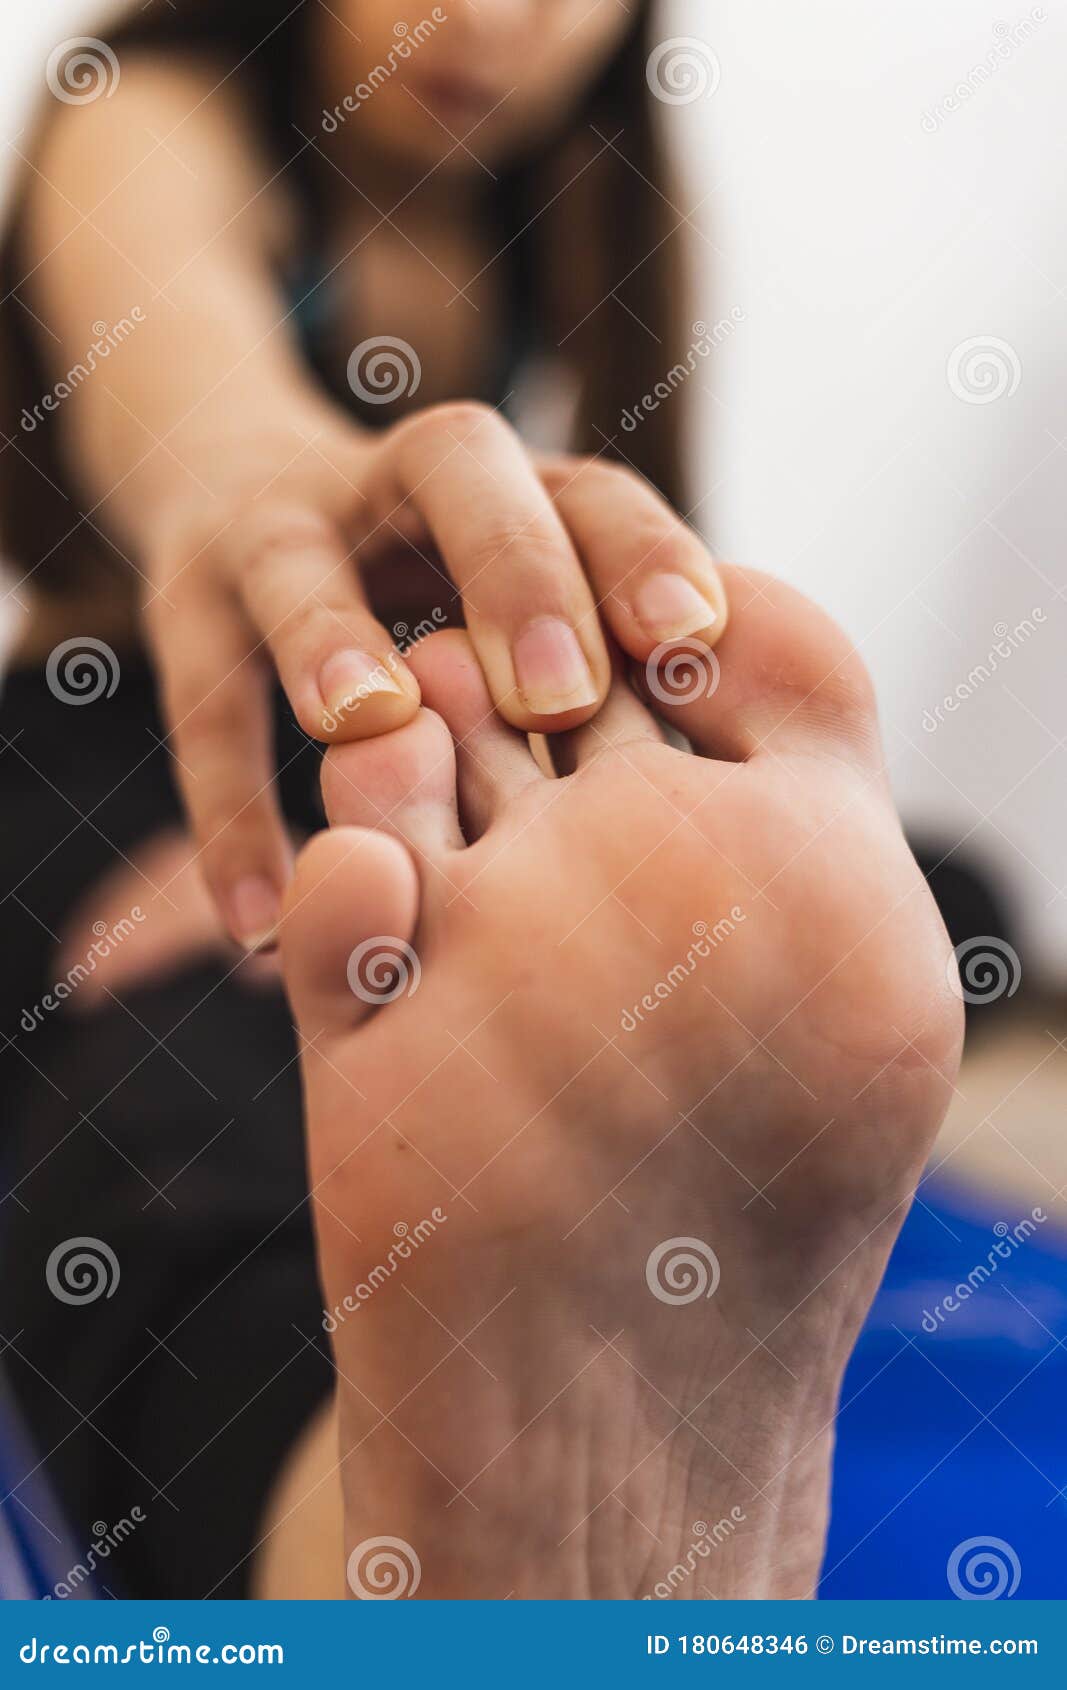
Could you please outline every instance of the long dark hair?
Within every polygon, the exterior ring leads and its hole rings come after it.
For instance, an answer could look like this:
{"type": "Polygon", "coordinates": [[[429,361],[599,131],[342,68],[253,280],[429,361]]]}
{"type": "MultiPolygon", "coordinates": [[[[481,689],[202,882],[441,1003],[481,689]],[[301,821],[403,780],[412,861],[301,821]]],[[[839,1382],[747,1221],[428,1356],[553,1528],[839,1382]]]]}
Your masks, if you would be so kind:
{"type": "MultiPolygon", "coordinates": [[[[522,279],[525,317],[543,347],[561,346],[579,378],[578,450],[629,460],[679,509],[684,509],[679,405],[661,405],[634,434],[620,434],[620,419],[674,364],[682,336],[684,290],[677,213],[646,77],[650,4],[642,3],[625,38],[567,127],[534,157],[524,158],[502,180],[497,198],[501,217],[511,229],[511,274],[522,279]],[[578,178],[580,193],[565,191],[578,178]]],[[[101,573],[130,572],[95,524],[88,524],[52,415],[26,435],[18,419],[51,385],[46,356],[17,294],[26,270],[22,239],[23,209],[32,180],[28,175],[19,186],[0,250],[0,529],[7,556],[47,594],[101,573]]],[[[122,21],[107,37],[111,48],[209,52],[244,79],[269,144],[284,158],[291,155],[298,100],[307,87],[307,6],[287,0],[171,0],[122,21]]],[[[301,198],[314,217],[315,183],[309,179],[301,198]]]]}

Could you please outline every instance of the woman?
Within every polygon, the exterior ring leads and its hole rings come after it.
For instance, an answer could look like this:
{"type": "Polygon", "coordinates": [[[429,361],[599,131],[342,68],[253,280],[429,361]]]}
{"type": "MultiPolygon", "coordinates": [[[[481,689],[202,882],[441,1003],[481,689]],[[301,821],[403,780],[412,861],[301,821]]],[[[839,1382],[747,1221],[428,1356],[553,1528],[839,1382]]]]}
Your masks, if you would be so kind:
{"type": "Polygon", "coordinates": [[[24,1331],[4,1359],[76,1529],[147,1517],[110,1566],[108,1586],[140,1595],[243,1592],[264,1497],[291,1441],[330,1387],[308,1223],[291,1021],[260,960],[234,969],[196,875],[201,869],[229,934],[249,951],[270,948],[295,838],[321,824],[309,741],[374,735],[414,716],[420,695],[396,645],[453,614],[457,592],[497,709],[520,728],[560,731],[590,719],[607,693],[610,664],[600,622],[639,661],[680,634],[715,641],[726,623],[722,587],[707,553],[682,520],[678,403],[648,411],[629,434],[619,424],[692,339],[679,303],[679,224],[654,131],[646,5],[486,0],[438,8],[405,31],[390,0],[348,0],[331,8],[282,0],[180,0],[135,11],[103,40],[69,44],[48,62],[49,102],[32,142],[4,253],[4,538],[25,620],[2,706],[6,800],[21,826],[5,846],[6,1086],[16,1108],[4,1229],[6,1337],[24,1331]],[[124,1296],[63,1300],[63,1246],[87,1236],[107,1244],[124,1277],[124,1296]],[[563,421],[550,445],[579,447],[586,459],[532,453],[501,415],[539,384],[563,421]],[[288,699],[271,740],[274,671],[288,699]],[[135,656],[140,600],[152,667],[135,656]]]}
{"type": "Polygon", "coordinates": [[[186,0],[141,11],[110,37],[53,60],[49,74],[58,97],[38,132],[6,256],[6,365],[14,370],[4,427],[19,449],[5,457],[8,547],[48,600],[72,587],[83,602],[46,628],[84,636],[102,610],[90,556],[131,605],[141,595],[184,797],[208,882],[232,936],[253,948],[271,938],[290,855],[271,780],[265,677],[276,667],[300,726],[317,739],[361,737],[411,718],[418,691],[353,564],[387,578],[376,597],[395,620],[415,594],[445,610],[456,587],[498,710],[523,729],[562,730],[586,720],[605,698],[609,666],[597,611],[625,651],[644,662],[659,642],[685,634],[715,640],[725,617],[720,583],[707,552],[647,483],[682,511],[678,405],[662,405],[624,435],[619,422],[692,342],[679,307],[679,225],[653,124],[646,6],[558,0],[550,6],[504,0],[439,8],[409,32],[391,0],[349,0],[340,8],[186,0]],[[501,417],[536,355],[555,401],[574,393],[572,439],[592,461],[531,455],[501,417]],[[86,354],[88,319],[104,336],[106,375],[63,383],[86,354]],[[647,482],[616,466],[626,456],[647,482]]]}

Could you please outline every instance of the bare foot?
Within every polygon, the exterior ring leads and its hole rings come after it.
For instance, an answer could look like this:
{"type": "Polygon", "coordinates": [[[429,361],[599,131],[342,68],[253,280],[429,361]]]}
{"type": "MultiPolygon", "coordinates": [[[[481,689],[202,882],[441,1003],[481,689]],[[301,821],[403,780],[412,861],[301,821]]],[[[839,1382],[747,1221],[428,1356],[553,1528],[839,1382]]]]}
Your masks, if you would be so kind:
{"type": "Polygon", "coordinates": [[[394,735],[330,751],[323,780],[333,827],[303,852],[283,928],[284,967],[304,1039],[309,1147],[321,1265],[339,1375],[340,1442],[349,1587],[359,1596],[479,1597],[804,1596],[813,1591],[824,1536],[832,1417],[843,1370],[949,1096],[961,1031],[945,933],[901,836],[886,790],[867,676],[835,627],[801,597],[764,577],[729,571],[732,622],[719,647],[720,684],[698,656],[661,710],[702,756],[666,747],[648,711],[621,682],[596,722],[572,736],[577,773],[553,782],[535,765],[525,741],[496,718],[463,635],[435,635],[414,656],[428,710],[394,735]]]}

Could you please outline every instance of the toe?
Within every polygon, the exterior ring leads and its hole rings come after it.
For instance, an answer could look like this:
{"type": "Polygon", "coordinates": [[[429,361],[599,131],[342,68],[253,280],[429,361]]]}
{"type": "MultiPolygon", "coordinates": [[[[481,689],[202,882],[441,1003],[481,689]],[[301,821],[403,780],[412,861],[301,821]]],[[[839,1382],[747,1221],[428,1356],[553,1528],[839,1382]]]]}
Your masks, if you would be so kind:
{"type": "Polygon", "coordinates": [[[725,566],[721,569],[731,604],[731,620],[714,651],[697,641],[679,640],[657,648],[638,676],[640,688],[667,724],[680,730],[701,755],[744,762],[764,751],[775,753],[829,751],[876,766],[879,756],[876,711],[869,675],[852,645],[834,621],[796,590],[760,572],[725,566]]]}
{"type": "Polygon", "coordinates": [[[417,676],[425,702],[441,715],[454,739],[461,815],[468,839],[480,837],[505,803],[530,783],[544,778],[534,761],[525,735],[510,727],[497,715],[477,658],[467,635],[459,630],[438,632],[421,642],[409,656],[409,664],[417,676]]]}
{"type": "Polygon", "coordinates": [[[451,733],[438,715],[424,707],[410,723],[378,738],[331,747],[322,763],[322,794],[330,825],[373,827],[403,840],[421,854],[433,859],[463,844],[457,813],[456,764],[451,733]]]}
{"type": "Polygon", "coordinates": [[[317,834],[300,854],[288,892],[280,929],[283,974],[302,1037],[312,1042],[322,1034],[350,1030],[378,1008],[418,986],[421,970],[413,942],[419,910],[419,880],[411,854],[397,839],[358,827],[339,827],[317,834]]]}
{"type": "Polygon", "coordinates": [[[608,696],[599,713],[592,721],[554,740],[553,748],[556,765],[560,773],[567,773],[590,763],[607,752],[620,750],[627,745],[639,742],[663,743],[663,733],[651,710],[635,694],[627,676],[617,666],[608,696]]]}

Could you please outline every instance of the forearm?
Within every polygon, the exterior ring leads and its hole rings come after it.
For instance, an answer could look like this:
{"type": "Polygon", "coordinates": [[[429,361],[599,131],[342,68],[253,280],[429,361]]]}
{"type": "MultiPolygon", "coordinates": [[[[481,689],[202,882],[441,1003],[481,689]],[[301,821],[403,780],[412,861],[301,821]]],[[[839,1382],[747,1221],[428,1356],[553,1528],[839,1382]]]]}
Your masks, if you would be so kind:
{"type": "Polygon", "coordinates": [[[274,167],[256,154],[243,111],[209,68],[166,68],[143,60],[127,68],[114,99],[64,111],[53,121],[34,165],[25,218],[26,295],[48,332],[40,338],[57,383],[81,369],[59,406],[59,425],[82,492],[101,507],[109,525],[137,549],[153,544],[159,531],[191,498],[225,492],[253,471],[266,481],[312,438],[328,460],[351,433],[305,371],[276,273],[287,235],[287,204],[276,184],[266,186],[274,167]]]}

